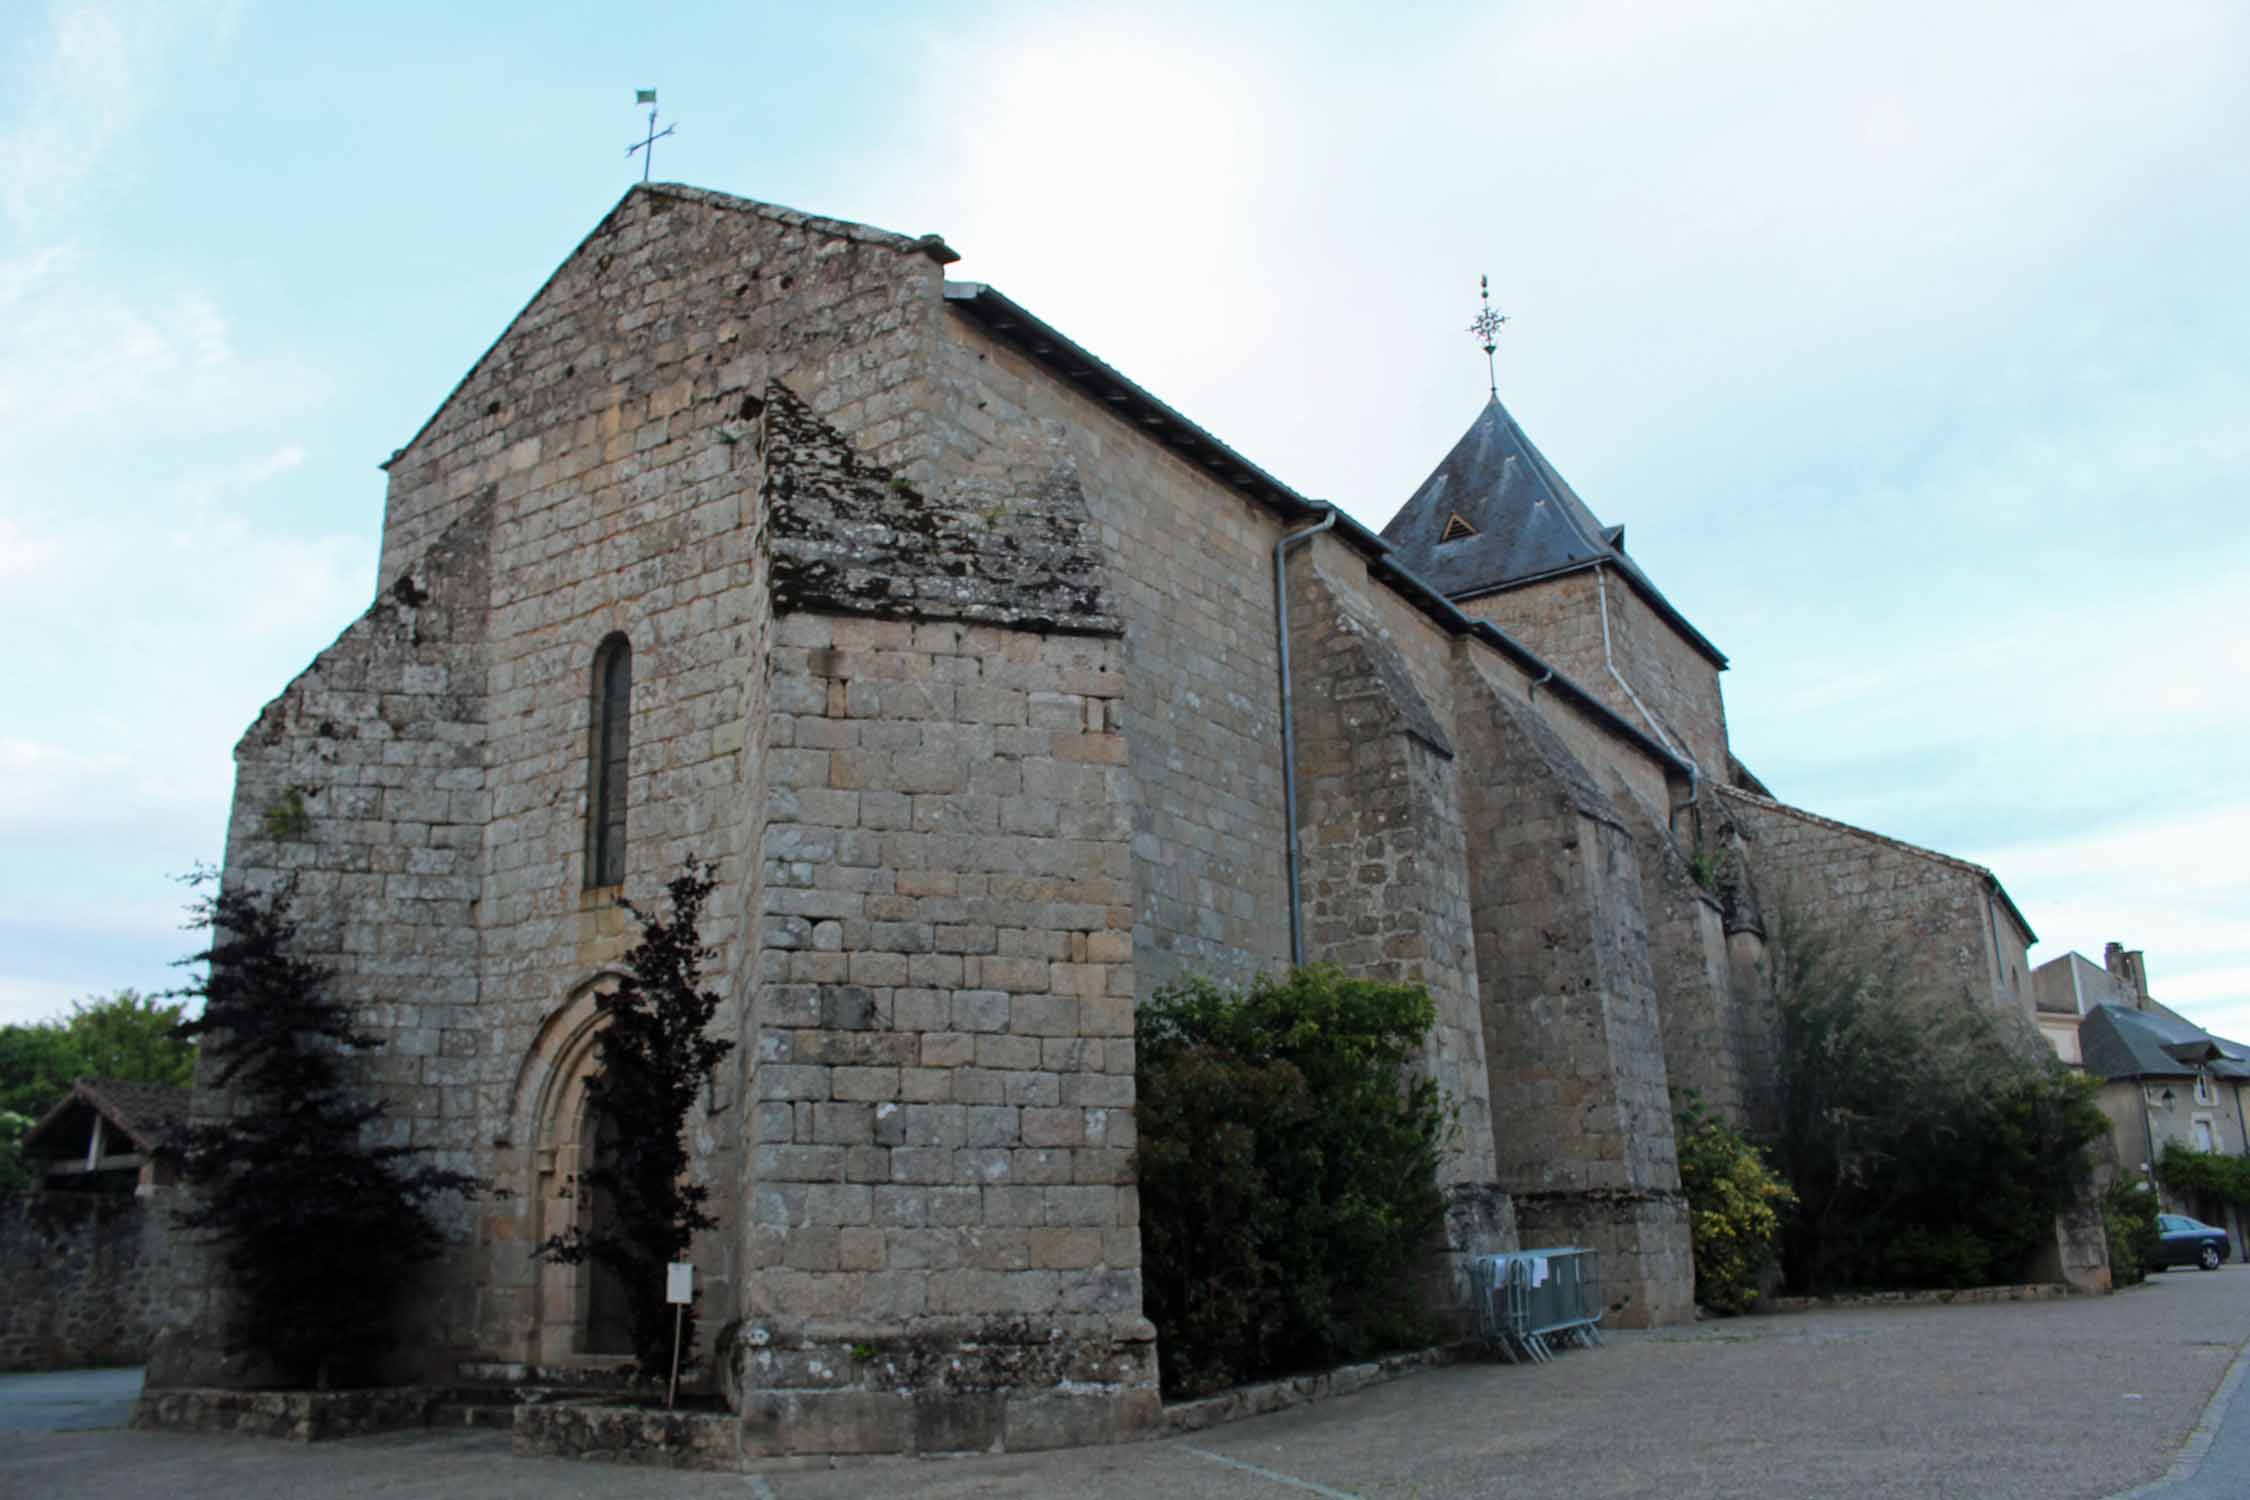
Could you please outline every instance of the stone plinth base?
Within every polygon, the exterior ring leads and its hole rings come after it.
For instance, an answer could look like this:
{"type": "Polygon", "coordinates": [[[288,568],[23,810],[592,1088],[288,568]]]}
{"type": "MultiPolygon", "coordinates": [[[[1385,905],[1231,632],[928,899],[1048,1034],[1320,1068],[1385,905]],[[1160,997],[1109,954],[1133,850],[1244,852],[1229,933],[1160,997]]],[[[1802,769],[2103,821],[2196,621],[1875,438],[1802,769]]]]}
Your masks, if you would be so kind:
{"type": "Polygon", "coordinates": [[[136,1429],[219,1433],[307,1442],[365,1435],[426,1425],[442,1393],[428,1387],[390,1387],[347,1391],[253,1391],[210,1388],[169,1388],[145,1391],[136,1406],[130,1425],[136,1429]]]}
{"type": "Polygon", "coordinates": [[[1042,1330],[1016,1328],[967,1338],[926,1334],[847,1344],[812,1339],[749,1345],[742,1351],[742,1454],[748,1458],[819,1454],[924,1454],[1016,1452],[1125,1441],[1151,1435],[1162,1421],[1153,1338],[1121,1340],[1109,1335],[1047,1337],[1042,1330]]]}
{"type": "Polygon", "coordinates": [[[1615,1327],[1654,1327],[1694,1321],[1694,1274],[1686,1198],[1677,1192],[1597,1190],[1519,1193],[1513,1198],[1520,1240],[1525,1251],[1567,1246],[1599,1250],[1604,1297],[1604,1324],[1615,1327]]]}
{"type": "Polygon", "coordinates": [[[560,1457],[692,1470],[735,1470],[742,1457],[741,1423],[730,1411],[661,1410],[587,1400],[521,1405],[515,1412],[511,1450],[518,1456],[560,1457]]]}

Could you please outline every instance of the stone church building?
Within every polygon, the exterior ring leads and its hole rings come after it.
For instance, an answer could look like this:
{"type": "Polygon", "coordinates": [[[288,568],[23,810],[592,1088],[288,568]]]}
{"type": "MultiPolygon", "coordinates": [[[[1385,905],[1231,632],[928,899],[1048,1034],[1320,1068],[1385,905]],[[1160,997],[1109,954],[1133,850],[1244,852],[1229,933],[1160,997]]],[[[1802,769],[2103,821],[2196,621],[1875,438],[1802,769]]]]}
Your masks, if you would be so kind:
{"type": "MultiPolygon", "coordinates": [[[[1616,1324],[1692,1318],[1692,1277],[1671,1099],[1687,1087],[1753,1125],[1774,1109],[1774,1026],[1757,892],[1782,890],[1909,940],[1930,981],[2029,1015],[2025,922],[1988,871],[1791,808],[1768,795],[1729,747],[1718,648],[1673,604],[1493,399],[1380,535],[1282,483],[991,286],[947,279],[948,246],[676,185],[628,191],[391,462],[375,602],[267,708],[241,741],[226,877],[253,886],[294,878],[310,944],[385,1049],[364,1060],[404,1139],[513,1192],[463,1213],[411,1331],[408,1374],[567,1370],[619,1350],[612,1298],[589,1270],[535,1262],[530,1248],[592,1208],[572,1185],[595,1151],[583,1109],[602,988],[634,934],[615,897],[651,901],[691,854],[718,865],[706,933],[734,1052],[690,1125],[694,1158],[723,1222],[697,1246],[706,1333],[740,1343],[746,1453],[1028,1448],[1129,1436],[1155,1419],[1158,1349],[1142,1311],[1134,1163],[1135,1000],[1186,974],[1237,980],[1299,960],[1428,985],[1439,1011],[1421,1060],[1460,1108],[1442,1182],[1452,1208],[1430,1295],[1463,1317],[1468,1256],[1526,1244],[1598,1246],[1616,1324]]],[[[179,1347],[154,1372],[158,1383],[215,1378],[179,1347]]]]}

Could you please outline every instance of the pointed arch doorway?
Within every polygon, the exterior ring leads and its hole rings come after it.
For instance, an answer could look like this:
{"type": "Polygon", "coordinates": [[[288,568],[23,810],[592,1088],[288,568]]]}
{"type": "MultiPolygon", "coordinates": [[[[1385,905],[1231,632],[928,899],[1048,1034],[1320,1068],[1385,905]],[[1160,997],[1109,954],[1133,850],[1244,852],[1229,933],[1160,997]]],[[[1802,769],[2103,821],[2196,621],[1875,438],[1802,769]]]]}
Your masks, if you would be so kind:
{"type": "MultiPolygon", "coordinates": [[[[615,977],[604,973],[582,983],[540,1027],[517,1078],[517,1110],[534,1145],[524,1189],[533,1207],[530,1244],[536,1246],[572,1227],[588,1230],[600,1223],[609,1206],[586,1179],[615,1143],[592,1113],[587,1086],[596,1069],[596,1044],[602,1024],[597,997],[615,987],[615,977]]],[[[537,1259],[528,1354],[537,1365],[560,1365],[579,1359],[630,1355],[631,1342],[625,1290],[609,1267],[590,1259],[571,1266],[537,1259]]]]}

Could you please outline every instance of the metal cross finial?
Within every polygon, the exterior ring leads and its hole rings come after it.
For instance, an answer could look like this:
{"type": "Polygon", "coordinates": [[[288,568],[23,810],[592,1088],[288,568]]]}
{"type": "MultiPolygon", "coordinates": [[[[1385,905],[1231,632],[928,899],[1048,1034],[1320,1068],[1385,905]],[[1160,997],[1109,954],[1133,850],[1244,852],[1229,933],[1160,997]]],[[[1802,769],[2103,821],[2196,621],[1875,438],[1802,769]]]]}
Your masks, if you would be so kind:
{"type": "Polygon", "coordinates": [[[628,159],[635,153],[643,152],[644,182],[649,181],[654,141],[673,134],[676,127],[668,126],[661,131],[656,130],[657,110],[657,92],[653,89],[636,90],[636,104],[647,104],[650,108],[648,134],[644,140],[629,146],[627,152],[628,159]]]}
{"type": "Polygon", "coordinates": [[[1490,306],[1488,276],[1480,276],[1480,293],[1483,303],[1481,311],[1467,330],[1479,338],[1488,360],[1488,375],[1493,399],[1497,400],[1496,371],[1494,360],[1497,334],[1508,317],[1496,313],[1490,306]]]}

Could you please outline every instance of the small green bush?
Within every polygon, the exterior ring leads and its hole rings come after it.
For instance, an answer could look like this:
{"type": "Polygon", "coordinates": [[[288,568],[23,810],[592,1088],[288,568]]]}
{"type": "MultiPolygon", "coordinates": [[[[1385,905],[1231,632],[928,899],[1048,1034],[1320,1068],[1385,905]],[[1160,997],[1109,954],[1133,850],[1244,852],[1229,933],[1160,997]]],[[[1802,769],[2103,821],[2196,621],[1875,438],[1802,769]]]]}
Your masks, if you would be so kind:
{"type": "Polygon", "coordinates": [[[2161,1250],[2157,1194],[2136,1176],[2119,1176],[2102,1197],[2102,1212],[2114,1286],[2138,1284],[2157,1266],[2161,1250]]]}
{"type": "Polygon", "coordinates": [[[1314,967],[1235,991],[1198,979],[1162,990],[1139,1017],[1137,1108],[1144,1304],[1161,1340],[1164,1390],[1173,1395],[1198,1394],[1240,1382],[1357,1358],[1426,1337],[1414,1286],[1445,1207],[1434,1178],[1449,1106],[1432,1080],[1408,1077],[1407,1066],[1434,1021],[1434,1006],[1422,987],[1355,980],[1332,968],[1314,967]]]}
{"type": "Polygon", "coordinates": [[[1709,1111],[1694,1091],[1687,1091],[1676,1116],[1680,1177],[1689,1204],[1697,1302],[1714,1310],[1736,1314],[1748,1312],[1757,1300],[1760,1274],[1774,1262],[1782,1213],[1797,1200],[1787,1184],[1773,1172],[1758,1149],[1727,1121],[1709,1111]]]}

